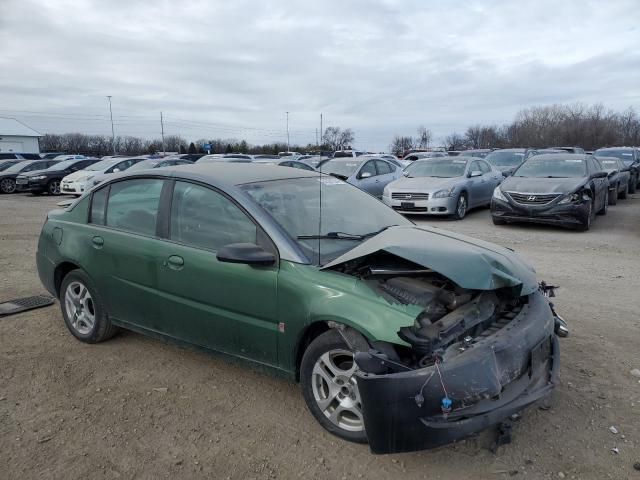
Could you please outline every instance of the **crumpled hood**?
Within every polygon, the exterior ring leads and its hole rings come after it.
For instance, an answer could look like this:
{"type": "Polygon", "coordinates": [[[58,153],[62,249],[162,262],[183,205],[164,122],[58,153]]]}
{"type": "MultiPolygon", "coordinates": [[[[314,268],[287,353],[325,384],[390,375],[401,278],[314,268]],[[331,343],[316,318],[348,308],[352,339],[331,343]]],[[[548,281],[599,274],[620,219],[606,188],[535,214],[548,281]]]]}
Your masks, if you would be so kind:
{"type": "Polygon", "coordinates": [[[378,251],[384,251],[432,270],[450,279],[462,288],[480,290],[492,290],[505,287],[521,287],[521,295],[531,294],[539,288],[534,269],[517,254],[511,250],[494,244],[451,232],[435,228],[412,226],[396,226],[386,230],[342,255],[321,268],[327,269],[352,260],[372,254],[378,251]]]}
{"type": "Polygon", "coordinates": [[[509,176],[502,183],[500,188],[504,191],[509,191],[525,193],[538,193],[542,194],[549,193],[563,193],[565,194],[572,193],[587,182],[587,177],[553,178],[521,177],[513,176],[509,176]]]}
{"type": "Polygon", "coordinates": [[[392,182],[388,186],[389,190],[408,190],[429,192],[442,189],[446,189],[456,184],[460,181],[461,177],[448,178],[428,177],[415,177],[411,178],[407,177],[402,177],[392,182]]]}

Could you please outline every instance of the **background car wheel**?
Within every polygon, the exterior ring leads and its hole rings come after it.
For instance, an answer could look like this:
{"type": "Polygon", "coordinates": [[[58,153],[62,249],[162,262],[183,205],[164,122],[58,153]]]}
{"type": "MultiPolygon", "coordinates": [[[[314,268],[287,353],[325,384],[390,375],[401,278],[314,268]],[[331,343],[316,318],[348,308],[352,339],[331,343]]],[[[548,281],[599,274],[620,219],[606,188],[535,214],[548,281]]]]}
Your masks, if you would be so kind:
{"type": "Polygon", "coordinates": [[[466,192],[461,192],[458,197],[456,204],[456,209],[454,215],[453,213],[453,218],[457,220],[462,220],[465,216],[467,212],[468,206],[468,201],[466,192]]]}
{"type": "Polygon", "coordinates": [[[309,409],[318,422],[329,432],[348,441],[363,443],[367,442],[363,419],[360,397],[354,373],[356,369],[353,352],[350,351],[342,338],[336,331],[330,330],[317,337],[306,350],[302,359],[300,374],[301,384],[305,401],[309,409]]]}
{"type": "Polygon", "coordinates": [[[606,195],[604,195],[604,199],[602,208],[598,211],[598,215],[606,215],[608,211],[609,199],[609,193],[608,191],[606,195]]]}
{"type": "Polygon", "coordinates": [[[625,186],[623,191],[622,192],[618,194],[618,198],[621,199],[626,199],[628,194],[629,188],[628,182],[625,186]]]}
{"type": "Polygon", "coordinates": [[[0,192],[3,193],[7,194],[14,193],[15,191],[16,185],[15,180],[9,178],[5,178],[0,181],[0,192]]]}
{"type": "Polygon", "coordinates": [[[60,302],[62,313],[66,326],[73,335],[80,340],[87,343],[97,343],[111,338],[118,330],[110,321],[100,296],[90,278],[81,270],[77,269],[70,272],[63,280],[60,291],[60,302]]]}
{"type": "Polygon", "coordinates": [[[498,217],[492,216],[492,220],[494,225],[502,225],[506,224],[506,221],[498,217]]]}
{"type": "Polygon", "coordinates": [[[588,210],[588,214],[580,227],[581,232],[582,231],[588,231],[590,228],[594,215],[594,203],[592,199],[589,203],[588,210]]]}
{"type": "Polygon", "coordinates": [[[60,195],[60,181],[58,180],[53,180],[48,183],[47,187],[47,191],[49,195],[60,195]]]}
{"type": "Polygon", "coordinates": [[[617,185],[611,190],[610,190],[608,195],[609,199],[609,204],[612,205],[616,205],[618,196],[619,185],[617,185]]]}
{"type": "Polygon", "coordinates": [[[633,177],[630,181],[628,188],[628,193],[633,194],[636,192],[637,178],[635,177],[633,177]]]}

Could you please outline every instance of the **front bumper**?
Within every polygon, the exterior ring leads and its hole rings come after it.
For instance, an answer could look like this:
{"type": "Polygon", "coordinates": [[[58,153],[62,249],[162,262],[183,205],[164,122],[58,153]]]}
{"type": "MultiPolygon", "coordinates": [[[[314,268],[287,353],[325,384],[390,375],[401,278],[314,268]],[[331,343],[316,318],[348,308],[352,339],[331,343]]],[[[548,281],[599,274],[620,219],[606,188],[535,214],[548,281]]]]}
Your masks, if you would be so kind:
{"type": "Polygon", "coordinates": [[[399,213],[408,214],[441,215],[450,215],[455,212],[456,204],[456,197],[434,198],[430,198],[427,200],[401,199],[393,199],[389,196],[382,196],[382,202],[391,207],[399,213]]]}
{"type": "Polygon", "coordinates": [[[382,375],[369,374],[359,371],[356,375],[363,408],[365,428],[371,451],[379,454],[411,451],[432,448],[456,441],[500,422],[534,402],[548,395],[556,384],[559,365],[559,345],[554,330],[554,317],[548,302],[539,291],[529,296],[529,302],[509,324],[494,334],[470,346],[462,353],[447,351],[439,367],[440,375],[433,366],[413,371],[382,375]],[[450,414],[443,414],[442,400],[445,396],[442,384],[446,389],[448,397],[452,402],[450,414]]]}
{"type": "Polygon", "coordinates": [[[26,179],[28,180],[18,178],[16,181],[16,191],[21,192],[41,192],[46,190],[47,184],[47,180],[34,180],[26,179]]]}
{"type": "Polygon", "coordinates": [[[64,181],[64,179],[61,183],[61,192],[67,194],[82,195],[85,191],[90,189],[93,185],[89,182],[64,181]]]}
{"type": "Polygon", "coordinates": [[[589,214],[589,205],[585,200],[580,203],[560,204],[554,203],[550,205],[536,206],[523,205],[512,202],[508,202],[494,198],[491,200],[491,213],[493,217],[498,218],[507,222],[523,222],[564,226],[578,226],[586,222],[589,214]]]}

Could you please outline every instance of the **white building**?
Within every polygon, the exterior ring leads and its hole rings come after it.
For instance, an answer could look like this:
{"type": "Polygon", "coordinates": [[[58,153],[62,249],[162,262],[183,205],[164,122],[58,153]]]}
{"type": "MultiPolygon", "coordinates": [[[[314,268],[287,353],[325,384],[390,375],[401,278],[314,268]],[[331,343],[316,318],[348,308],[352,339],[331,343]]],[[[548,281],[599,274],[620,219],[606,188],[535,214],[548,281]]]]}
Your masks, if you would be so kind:
{"type": "Polygon", "coordinates": [[[0,153],[40,153],[39,144],[39,139],[42,135],[14,118],[0,117],[0,153]]]}

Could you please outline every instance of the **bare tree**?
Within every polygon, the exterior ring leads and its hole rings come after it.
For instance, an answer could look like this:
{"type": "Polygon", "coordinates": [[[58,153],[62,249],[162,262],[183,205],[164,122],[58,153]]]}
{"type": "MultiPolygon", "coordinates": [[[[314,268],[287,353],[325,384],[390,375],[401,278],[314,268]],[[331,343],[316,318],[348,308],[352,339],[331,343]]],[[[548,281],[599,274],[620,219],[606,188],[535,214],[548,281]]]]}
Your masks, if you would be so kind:
{"type": "Polygon", "coordinates": [[[399,156],[403,156],[405,151],[409,150],[414,148],[415,143],[413,138],[409,136],[404,136],[396,135],[393,139],[391,144],[389,148],[392,154],[399,156]]]}
{"type": "Polygon", "coordinates": [[[323,145],[334,151],[344,149],[352,144],[355,138],[353,130],[347,128],[343,130],[339,127],[327,127],[322,137],[323,145]]]}
{"type": "Polygon", "coordinates": [[[417,130],[418,136],[415,143],[417,148],[421,148],[425,149],[428,148],[433,138],[432,132],[424,127],[425,126],[420,126],[417,130]]]}
{"type": "Polygon", "coordinates": [[[465,145],[465,138],[459,134],[455,132],[447,136],[444,141],[446,148],[450,151],[463,149],[465,145]]]}

